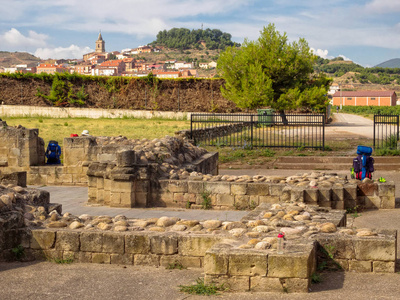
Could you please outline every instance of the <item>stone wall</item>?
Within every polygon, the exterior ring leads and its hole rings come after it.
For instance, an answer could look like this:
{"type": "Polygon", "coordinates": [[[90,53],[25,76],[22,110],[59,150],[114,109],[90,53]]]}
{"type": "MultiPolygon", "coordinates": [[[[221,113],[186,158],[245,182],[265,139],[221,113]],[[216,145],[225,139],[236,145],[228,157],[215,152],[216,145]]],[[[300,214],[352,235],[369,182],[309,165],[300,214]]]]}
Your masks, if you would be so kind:
{"type": "Polygon", "coordinates": [[[45,229],[41,230],[33,230],[31,238],[29,242],[31,254],[38,259],[58,258],[59,259],[72,259],[76,262],[92,263],[123,264],[157,266],[167,266],[177,261],[185,267],[193,267],[198,268],[203,267],[204,256],[206,251],[221,240],[220,238],[212,235],[182,235],[174,233],[170,234],[164,233],[150,233],[130,232],[126,233],[106,232],[86,232],[50,229],[45,229]]]}
{"type": "Polygon", "coordinates": [[[44,142],[38,135],[38,129],[27,129],[21,126],[17,128],[7,126],[6,122],[0,120],[0,170],[5,168],[9,171],[26,171],[31,166],[43,165],[45,157],[44,142]]]}
{"type": "Polygon", "coordinates": [[[209,128],[205,128],[190,130],[184,130],[176,132],[176,134],[185,138],[190,139],[196,141],[205,141],[224,136],[230,135],[230,134],[242,131],[244,127],[245,128],[252,125],[249,123],[245,123],[241,122],[239,123],[217,126],[209,128]]]}

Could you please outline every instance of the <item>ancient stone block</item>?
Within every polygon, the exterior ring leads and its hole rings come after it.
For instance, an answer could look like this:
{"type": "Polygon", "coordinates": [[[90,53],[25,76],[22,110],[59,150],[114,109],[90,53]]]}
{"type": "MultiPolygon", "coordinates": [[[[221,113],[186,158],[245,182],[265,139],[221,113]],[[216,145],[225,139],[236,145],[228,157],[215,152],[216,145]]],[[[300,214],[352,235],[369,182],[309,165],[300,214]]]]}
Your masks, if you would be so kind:
{"type": "Polygon", "coordinates": [[[134,183],[130,181],[116,181],[114,180],[111,185],[111,192],[114,193],[129,193],[134,192],[134,183]]]}
{"type": "Polygon", "coordinates": [[[164,267],[168,267],[173,265],[175,264],[180,265],[185,268],[201,268],[202,266],[202,259],[199,257],[182,256],[178,255],[166,255],[160,257],[160,266],[164,267]]]}
{"type": "Polygon", "coordinates": [[[381,206],[381,198],[377,196],[358,196],[358,202],[364,204],[362,205],[366,208],[374,208],[379,209],[381,206]]]}
{"type": "Polygon", "coordinates": [[[259,196],[259,204],[266,203],[274,204],[275,203],[279,203],[280,201],[280,197],[278,196],[259,196]]]}
{"type": "Polygon", "coordinates": [[[272,184],[268,187],[270,187],[270,193],[268,193],[272,196],[281,196],[284,188],[286,186],[283,184],[272,184]]]}
{"type": "Polygon", "coordinates": [[[103,238],[103,234],[99,232],[82,232],[80,235],[80,249],[81,251],[94,252],[102,252],[103,238]]]}
{"type": "Polygon", "coordinates": [[[357,184],[357,192],[358,196],[373,196],[378,190],[378,185],[375,183],[361,183],[357,184]]]}
{"type": "Polygon", "coordinates": [[[393,261],[388,262],[384,261],[374,261],[373,264],[373,272],[378,273],[394,273],[395,271],[395,267],[396,263],[393,261]]]}
{"type": "Polygon", "coordinates": [[[257,276],[253,277],[250,277],[250,291],[253,292],[281,292],[283,291],[283,287],[279,278],[273,278],[262,276],[257,276]]]}
{"type": "Polygon", "coordinates": [[[204,183],[200,181],[188,181],[188,192],[190,193],[194,193],[199,194],[203,193],[204,189],[204,183]]]}
{"type": "Polygon", "coordinates": [[[349,271],[360,272],[360,273],[364,272],[371,272],[372,270],[372,262],[370,261],[366,261],[350,260],[349,263],[349,271]]]}
{"type": "Polygon", "coordinates": [[[158,235],[150,237],[150,243],[151,253],[155,254],[170,255],[178,253],[178,239],[176,236],[168,235],[158,235]]]}
{"type": "Polygon", "coordinates": [[[276,254],[268,254],[268,272],[267,276],[270,277],[289,278],[293,277],[300,278],[309,278],[312,268],[310,261],[310,254],[303,254],[287,253],[282,255],[276,254]]]}
{"type": "Polygon", "coordinates": [[[381,204],[380,208],[383,209],[394,209],[395,207],[395,196],[379,196],[381,199],[381,204]]]}
{"type": "Polygon", "coordinates": [[[205,274],[220,275],[227,275],[228,273],[228,267],[229,257],[227,251],[224,249],[212,249],[211,251],[207,251],[204,257],[204,270],[205,274]]]}
{"type": "Polygon", "coordinates": [[[92,253],[90,252],[85,252],[81,251],[77,252],[68,251],[64,251],[63,255],[63,259],[69,259],[73,258],[73,262],[84,263],[91,263],[92,261],[92,253]]]}
{"type": "Polygon", "coordinates": [[[267,255],[261,252],[261,253],[254,252],[248,251],[230,251],[229,255],[228,274],[231,275],[261,276],[267,276],[267,255]]]}
{"type": "Polygon", "coordinates": [[[169,183],[168,189],[170,192],[177,193],[184,193],[188,192],[188,183],[187,181],[179,180],[170,180],[169,183]]]}
{"type": "Polygon", "coordinates": [[[300,188],[292,188],[290,196],[291,197],[290,200],[292,202],[304,202],[304,190],[300,188]]]}
{"type": "Polygon", "coordinates": [[[316,204],[318,200],[319,193],[318,189],[314,188],[304,189],[304,199],[305,203],[309,203],[316,204]]]}
{"type": "Polygon", "coordinates": [[[207,284],[211,284],[222,285],[222,284],[231,291],[234,292],[245,292],[249,290],[250,286],[250,277],[248,276],[228,276],[212,275],[206,274],[204,278],[204,283],[207,284]]]}
{"type": "Polygon", "coordinates": [[[387,240],[380,238],[372,238],[366,237],[368,238],[359,238],[353,241],[354,244],[356,259],[359,260],[385,261],[395,261],[396,257],[396,240],[394,239],[387,240]]]}
{"type": "Polygon", "coordinates": [[[52,248],[55,242],[55,238],[56,234],[54,231],[44,230],[32,230],[32,235],[30,244],[32,249],[48,249],[52,248]]]}
{"type": "Polygon", "coordinates": [[[125,253],[142,254],[146,254],[150,253],[150,237],[147,235],[134,235],[128,234],[130,235],[125,235],[125,253]]]}
{"type": "Polygon", "coordinates": [[[309,291],[310,283],[310,279],[308,278],[284,278],[286,279],[281,279],[281,282],[283,287],[283,291],[290,293],[306,293],[309,291]]]}
{"type": "Polygon", "coordinates": [[[338,187],[338,188],[333,187],[332,189],[331,198],[332,196],[331,201],[336,201],[334,202],[340,201],[344,201],[344,191],[342,187],[338,187]]]}
{"type": "Polygon", "coordinates": [[[194,235],[192,236],[180,236],[178,239],[178,251],[180,255],[187,256],[199,256],[203,257],[206,251],[221,240],[217,237],[204,235],[194,235]]]}
{"type": "Polygon", "coordinates": [[[131,150],[125,150],[127,151],[122,151],[117,153],[117,166],[122,167],[131,167],[135,165],[136,163],[136,158],[135,151],[131,150]]]}
{"type": "Polygon", "coordinates": [[[380,197],[385,196],[386,196],[390,197],[395,196],[395,186],[393,182],[388,182],[384,183],[378,183],[378,194],[380,197]]]}
{"type": "Polygon", "coordinates": [[[104,234],[103,232],[103,237],[102,252],[110,253],[123,254],[124,252],[125,240],[125,236],[121,234],[117,233],[109,232],[105,232],[104,234]]]}
{"type": "Polygon", "coordinates": [[[110,254],[104,253],[92,253],[92,263],[105,264],[110,264],[111,261],[110,254]]]}
{"type": "Polygon", "coordinates": [[[243,210],[248,208],[250,203],[249,202],[250,196],[246,195],[235,195],[235,198],[234,207],[239,210],[243,210]]]}
{"type": "Polygon", "coordinates": [[[80,241],[80,233],[78,232],[64,231],[58,231],[56,236],[56,240],[55,247],[57,250],[70,251],[75,251],[73,252],[79,251],[80,241]]]}
{"type": "Polygon", "coordinates": [[[218,205],[234,207],[234,200],[235,196],[227,194],[217,194],[216,197],[216,205],[218,205]]]}
{"type": "Polygon", "coordinates": [[[232,182],[230,189],[231,187],[231,194],[234,195],[245,195],[247,192],[247,184],[233,184],[232,182]]]}
{"type": "Polygon", "coordinates": [[[43,249],[39,250],[32,250],[31,253],[34,258],[38,260],[48,260],[52,261],[56,259],[62,259],[63,257],[63,251],[52,249],[43,249]]]}
{"type": "Polygon", "coordinates": [[[349,271],[349,260],[345,259],[335,259],[335,262],[339,264],[344,271],[349,271]]]}
{"type": "MultiPolygon", "coordinates": [[[[136,206],[141,207],[143,206],[139,206],[139,201],[136,201],[136,196],[138,193],[131,192],[128,192],[124,193],[120,193],[120,201],[119,205],[115,205],[115,203],[110,203],[110,206],[114,206],[130,208],[134,207],[136,206]]],[[[147,204],[147,201],[145,201],[145,204],[147,204]]],[[[147,195],[147,193],[144,194],[147,195]]]]}
{"type": "Polygon", "coordinates": [[[332,190],[329,188],[319,188],[318,191],[318,203],[329,202],[330,202],[332,198],[331,196],[332,190]]]}
{"type": "Polygon", "coordinates": [[[204,182],[204,190],[207,191],[212,194],[229,194],[231,193],[230,188],[230,184],[227,182],[204,182]]]}
{"type": "Polygon", "coordinates": [[[110,256],[110,260],[111,264],[128,265],[133,265],[133,254],[111,254],[110,256]]]}
{"type": "Polygon", "coordinates": [[[135,255],[134,256],[134,265],[157,266],[155,267],[158,267],[160,263],[160,256],[152,254],[148,255],[141,254],[137,254],[135,255]]]}
{"type": "Polygon", "coordinates": [[[354,208],[357,204],[357,185],[353,184],[345,184],[343,190],[344,194],[345,208],[354,208]]]}
{"type": "Polygon", "coordinates": [[[269,194],[270,189],[269,184],[265,183],[249,183],[247,186],[247,194],[249,195],[268,196],[269,194]]]}

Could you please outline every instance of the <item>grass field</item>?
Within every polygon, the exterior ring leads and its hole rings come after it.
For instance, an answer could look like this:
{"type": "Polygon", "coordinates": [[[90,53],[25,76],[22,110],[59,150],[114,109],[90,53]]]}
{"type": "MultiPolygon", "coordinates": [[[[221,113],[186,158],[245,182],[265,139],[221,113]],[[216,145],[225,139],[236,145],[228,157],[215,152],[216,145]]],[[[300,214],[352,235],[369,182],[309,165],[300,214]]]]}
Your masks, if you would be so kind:
{"type": "Polygon", "coordinates": [[[148,139],[161,138],[167,135],[174,136],[176,131],[182,130],[190,128],[190,121],[158,119],[131,119],[127,118],[119,119],[100,119],[78,118],[56,118],[31,117],[27,118],[2,118],[10,126],[16,126],[21,125],[27,128],[39,128],[39,136],[43,138],[46,146],[50,140],[57,140],[62,147],[63,143],[63,139],[74,133],[80,135],[83,130],[88,130],[92,136],[117,136],[121,135],[131,139],[139,139],[146,138],[148,139]]]}

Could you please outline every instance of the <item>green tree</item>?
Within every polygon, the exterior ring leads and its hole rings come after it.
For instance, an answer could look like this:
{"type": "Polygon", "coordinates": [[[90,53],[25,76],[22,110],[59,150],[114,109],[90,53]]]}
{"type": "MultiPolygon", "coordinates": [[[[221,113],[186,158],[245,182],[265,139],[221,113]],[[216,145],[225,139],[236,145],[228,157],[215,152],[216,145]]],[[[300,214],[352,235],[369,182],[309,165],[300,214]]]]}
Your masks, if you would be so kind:
{"type": "Polygon", "coordinates": [[[301,107],[321,111],[329,104],[326,95],[331,80],[321,74],[314,74],[313,65],[317,58],[311,51],[306,41],[300,38],[298,42],[289,43],[287,36],[278,32],[272,23],[262,30],[259,38],[255,41],[245,41],[241,48],[229,47],[221,54],[218,60],[218,68],[226,83],[221,89],[223,96],[235,102],[239,107],[252,109],[265,106],[269,106],[279,111],[283,114],[285,110],[289,110],[301,107]]]}

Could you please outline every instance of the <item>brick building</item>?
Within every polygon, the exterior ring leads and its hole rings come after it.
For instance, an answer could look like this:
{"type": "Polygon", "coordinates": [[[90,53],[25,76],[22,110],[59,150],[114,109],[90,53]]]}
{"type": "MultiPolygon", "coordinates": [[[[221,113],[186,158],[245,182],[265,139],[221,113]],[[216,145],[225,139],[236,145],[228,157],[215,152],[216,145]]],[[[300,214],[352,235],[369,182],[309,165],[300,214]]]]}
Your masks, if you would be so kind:
{"type": "Polygon", "coordinates": [[[395,91],[391,90],[389,91],[338,91],[334,93],[332,97],[333,101],[332,102],[333,106],[396,106],[397,99],[397,95],[395,91]]]}

